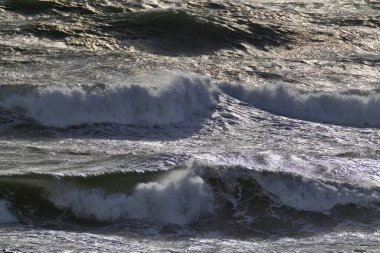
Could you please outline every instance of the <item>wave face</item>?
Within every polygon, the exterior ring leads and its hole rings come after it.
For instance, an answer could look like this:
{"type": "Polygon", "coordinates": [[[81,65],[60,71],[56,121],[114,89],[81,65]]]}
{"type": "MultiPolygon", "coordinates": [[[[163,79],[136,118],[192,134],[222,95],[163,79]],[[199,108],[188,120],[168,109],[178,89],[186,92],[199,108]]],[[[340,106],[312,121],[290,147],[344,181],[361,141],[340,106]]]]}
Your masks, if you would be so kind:
{"type": "Polygon", "coordinates": [[[145,126],[164,125],[185,121],[195,114],[209,113],[211,108],[217,104],[218,96],[218,90],[208,78],[196,75],[176,73],[165,77],[159,77],[150,84],[132,84],[113,86],[109,86],[101,84],[92,87],[60,88],[54,87],[41,89],[25,94],[15,93],[0,101],[0,107],[6,109],[20,112],[45,126],[63,128],[76,125],[103,123],[114,123],[145,126]]]}
{"type": "Polygon", "coordinates": [[[331,181],[321,178],[290,172],[267,169],[260,169],[261,159],[257,164],[257,169],[236,165],[218,165],[199,160],[189,162],[184,166],[169,171],[139,172],[115,172],[97,175],[70,175],[64,176],[35,174],[5,175],[0,177],[0,195],[5,199],[0,209],[7,212],[8,221],[17,216],[20,222],[56,220],[103,222],[109,224],[132,221],[141,221],[160,226],[173,225],[185,226],[198,223],[224,227],[225,222],[239,226],[249,227],[253,230],[264,230],[271,233],[278,229],[296,229],[299,224],[322,226],[326,221],[338,224],[354,217],[360,217],[365,212],[370,222],[375,222],[380,216],[380,188],[375,185],[365,187],[348,181],[331,181]],[[267,226],[275,222],[276,226],[267,226]],[[295,221],[289,225],[288,220],[295,221]]]}
{"type": "Polygon", "coordinates": [[[268,87],[247,87],[225,83],[220,86],[223,91],[231,96],[263,110],[280,115],[303,120],[307,120],[325,123],[351,126],[358,127],[380,127],[380,93],[375,93],[367,96],[351,95],[336,93],[300,93],[284,85],[279,85],[268,87]]]}

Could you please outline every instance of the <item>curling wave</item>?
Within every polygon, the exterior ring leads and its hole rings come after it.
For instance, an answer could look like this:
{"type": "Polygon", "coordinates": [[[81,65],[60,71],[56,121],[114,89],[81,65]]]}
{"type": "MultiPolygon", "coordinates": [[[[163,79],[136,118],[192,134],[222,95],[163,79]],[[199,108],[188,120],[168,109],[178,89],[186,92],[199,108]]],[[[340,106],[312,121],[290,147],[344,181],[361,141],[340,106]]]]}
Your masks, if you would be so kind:
{"type": "Polygon", "coordinates": [[[285,85],[279,85],[268,87],[249,87],[224,83],[220,87],[225,93],[235,98],[243,101],[260,109],[276,114],[298,119],[313,121],[331,124],[344,125],[358,127],[380,127],[380,94],[378,93],[367,95],[346,94],[321,92],[315,93],[301,93],[292,89],[285,85]]]}
{"type": "MultiPolygon", "coordinates": [[[[244,216],[246,220],[256,220],[257,224],[268,222],[275,217],[279,219],[308,219],[310,214],[337,218],[334,213],[339,207],[356,206],[356,212],[362,212],[361,207],[379,216],[380,190],[378,186],[359,185],[345,181],[333,181],[291,172],[256,169],[237,165],[218,165],[196,160],[170,171],[140,172],[114,172],[106,174],[82,176],[78,175],[64,176],[35,174],[5,175],[0,177],[0,196],[4,197],[10,210],[16,210],[15,215],[22,220],[26,218],[36,220],[58,218],[83,219],[110,223],[131,220],[141,220],[163,225],[168,224],[187,225],[193,222],[202,220],[203,217],[223,217],[233,222],[244,216]]],[[[10,219],[14,216],[9,212],[6,216],[10,219]]],[[[290,224],[283,224],[285,229],[290,224]]]]}
{"type": "Polygon", "coordinates": [[[184,74],[176,73],[161,77],[159,81],[155,80],[148,84],[132,84],[113,86],[108,86],[103,84],[87,87],[68,88],[64,87],[45,87],[34,92],[24,93],[17,92],[12,95],[8,95],[0,101],[0,108],[20,112],[45,126],[63,128],[76,125],[103,123],[114,123],[145,126],[164,125],[181,122],[190,119],[192,115],[200,115],[207,114],[217,103],[219,91],[216,87],[208,78],[192,74],[184,74]]]}
{"type": "MultiPolygon", "coordinates": [[[[57,218],[63,215],[67,218],[74,217],[78,219],[89,220],[100,222],[114,222],[132,219],[148,221],[157,224],[173,224],[184,225],[196,220],[203,215],[213,214],[214,208],[214,196],[209,185],[201,178],[189,170],[176,170],[169,172],[153,172],[141,173],[133,172],[129,173],[117,172],[111,174],[83,176],[62,176],[34,174],[2,176],[0,180],[0,195],[7,196],[11,208],[21,215],[20,220],[31,219],[36,220],[57,218]],[[108,180],[117,179],[120,183],[120,178],[124,179],[119,188],[110,192],[105,185],[109,184],[108,180]],[[97,185],[93,185],[95,181],[97,185]]],[[[0,214],[5,212],[8,221],[14,216],[5,208],[5,201],[0,203],[0,214]]]]}
{"type": "Polygon", "coordinates": [[[214,201],[211,189],[200,177],[193,174],[189,171],[179,171],[168,174],[161,182],[138,183],[133,193],[129,195],[123,193],[111,194],[106,195],[103,191],[93,189],[89,190],[67,189],[52,189],[49,198],[55,206],[61,209],[68,209],[72,211],[74,215],[81,218],[94,219],[101,221],[113,221],[129,219],[141,219],[160,224],[175,224],[184,225],[196,220],[203,215],[212,214],[214,207],[214,201]]]}

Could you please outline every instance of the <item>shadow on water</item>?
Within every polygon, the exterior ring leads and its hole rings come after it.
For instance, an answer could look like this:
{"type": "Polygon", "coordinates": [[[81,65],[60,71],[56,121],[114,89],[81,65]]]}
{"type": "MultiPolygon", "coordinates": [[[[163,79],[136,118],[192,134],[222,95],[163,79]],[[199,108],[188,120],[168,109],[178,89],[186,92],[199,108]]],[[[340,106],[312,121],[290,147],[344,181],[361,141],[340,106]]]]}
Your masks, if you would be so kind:
{"type": "Polygon", "coordinates": [[[131,11],[109,10],[102,6],[89,7],[89,6],[59,2],[31,0],[24,1],[20,0],[6,1],[5,9],[27,15],[35,15],[36,20],[22,25],[21,30],[25,33],[54,40],[67,40],[71,38],[84,39],[97,38],[101,39],[108,38],[107,43],[128,44],[145,51],[160,55],[175,56],[181,55],[188,56],[195,56],[212,53],[225,48],[235,48],[245,50],[244,44],[248,44],[260,50],[267,51],[274,47],[282,47],[289,48],[295,37],[293,32],[283,27],[276,25],[256,23],[248,20],[244,21],[244,26],[227,22],[221,17],[201,14],[183,10],[174,9],[147,11],[131,11]],[[37,14],[41,12],[62,21],[59,25],[46,23],[43,19],[39,23],[37,14]],[[82,26],[72,25],[73,21],[77,19],[80,14],[82,26]],[[99,8],[99,12],[94,12],[95,8],[99,8]]]}
{"type": "Polygon", "coordinates": [[[188,138],[202,130],[204,124],[211,116],[213,111],[206,113],[204,112],[200,115],[195,115],[189,118],[184,122],[175,123],[164,125],[157,124],[150,126],[129,125],[113,123],[100,123],[88,125],[80,125],[64,128],[46,127],[18,113],[14,113],[0,109],[0,139],[7,139],[11,138],[16,139],[65,139],[69,138],[80,139],[100,139],[125,140],[168,141],[188,138]]]}
{"type": "Polygon", "coordinates": [[[138,41],[142,48],[157,54],[178,55],[195,55],[213,52],[226,47],[231,47],[238,44],[241,36],[239,33],[226,26],[209,20],[205,17],[199,16],[180,10],[166,10],[162,11],[149,11],[133,13],[128,13],[112,17],[112,18],[100,23],[105,23],[103,30],[108,33],[110,33],[119,40],[138,41]]]}
{"type": "Polygon", "coordinates": [[[120,40],[137,40],[142,48],[157,54],[170,55],[197,55],[210,53],[225,48],[235,48],[244,49],[241,43],[247,43],[261,50],[267,50],[271,47],[280,47],[288,45],[292,42],[292,33],[277,26],[254,23],[249,23],[249,30],[248,31],[232,27],[224,22],[208,16],[203,16],[181,10],[162,10],[160,11],[150,11],[122,14],[100,22],[106,24],[103,28],[105,32],[110,33],[120,40]]]}

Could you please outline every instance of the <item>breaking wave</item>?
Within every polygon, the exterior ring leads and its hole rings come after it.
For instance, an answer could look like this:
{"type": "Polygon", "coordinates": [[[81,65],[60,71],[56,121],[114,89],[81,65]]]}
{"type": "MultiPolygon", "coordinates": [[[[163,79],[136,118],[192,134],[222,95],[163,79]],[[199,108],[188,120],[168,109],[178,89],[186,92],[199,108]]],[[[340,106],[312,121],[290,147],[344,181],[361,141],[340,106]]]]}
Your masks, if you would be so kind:
{"type": "Polygon", "coordinates": [[[145,126],[166,125],[185,121],[196,115],[208,114],[217,103],[219,91],[216,87],[208,78],[192,74],[181,74],[177,73],[162,77],[158,77],[147,84],[131,84],[111,86],[103,84],[70,88],[66,87],[45,87],[32,92],[24,93],[16,92],[8,95],[0,101],[0,108],[21,113],[45,126],[63,128],[76,125],[103,123],[114,123],[145,126]]]}
{"type": "MultiPolygon", "coordinates": [[[[240,223],[242,218],[256,229],[263,222],[270,222],[274,219],[284,220],[289,219],[309,219],[313,215],[325,220],[332,216],[336,220],[345,219],[335,215],[341,206],[344,210],[353,205],[353,212],[361,212],[365,210],[376,213],[375,218],[379,216],[380,188],[374,185],[370,186],[360,185],[346,181],[333,181],[291,172],[256,169],[237,165],[218,165],[196,160],[169,171],[139,172],[115,172],[97,175],[51,175],[35,174],[5,175],[0,177],[0,195],[6,202],[9,220],[15,216],[22,222],[26,220],[75,219],[111,223],[132,220],[149,222],[153,224],[164,225],[173,224],[181,226],[204,220],[222,217],[224,221],[240,223]]],[[[283,223],[284,229],[294,225],[283,223]]],[[[267,225],[262,229],[269,229],[267,225]]]]}
{"type": "Polygon", "coordinates": [[[267,87],[249,87],[225,83],[220,86],[224,93],[243,101],[260,109],[276,114],[303,120],[307,120],[325,123],[351,126],[358,127],[380,127],[380,93],[375,93],[368,95],[347,94],[322,92],[310,93],[301,93],[292,89],[285,85],[279,85],[267,87]]]}
{"type": "Polygon", "coordinates": [[[213,195],[209,186],[198,176],[194,175],[189,171],[172,172],[160,182],[139,183],[131,195],[120,193],[107,195],[103,191],[94,189],[90,190],[79,190],[74,188],[65,189],[65,187],[60,189],[53,188],[49,198],[55,206],[61,209],[70,209],[76,217],[105,221],[115,221],[125,219],[142,219],[158,223],[183,225],[198,219],[202,215],[213,213],[213,195]]]}

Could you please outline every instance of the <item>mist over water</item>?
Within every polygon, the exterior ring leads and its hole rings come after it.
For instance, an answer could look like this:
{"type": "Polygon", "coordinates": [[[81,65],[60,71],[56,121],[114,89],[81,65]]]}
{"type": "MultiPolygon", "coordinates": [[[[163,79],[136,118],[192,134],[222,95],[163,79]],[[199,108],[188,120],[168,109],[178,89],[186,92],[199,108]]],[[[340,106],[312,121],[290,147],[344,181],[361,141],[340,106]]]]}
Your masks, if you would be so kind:
{"type": "Polygon", "coordinates": [[[375,1],[227,1],[129,1],[3,0],[0,6],[0,249],[16,252],[38,251],[151,252],[179,251],[184,252],[316,252],[325,251],[354,252],[379,252],[380,189],[379,136],[380,121],[379,58],[380,53],[379,4],[375,1]]]}

